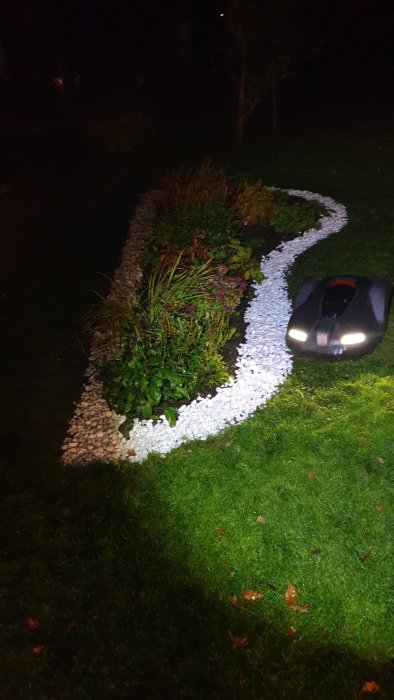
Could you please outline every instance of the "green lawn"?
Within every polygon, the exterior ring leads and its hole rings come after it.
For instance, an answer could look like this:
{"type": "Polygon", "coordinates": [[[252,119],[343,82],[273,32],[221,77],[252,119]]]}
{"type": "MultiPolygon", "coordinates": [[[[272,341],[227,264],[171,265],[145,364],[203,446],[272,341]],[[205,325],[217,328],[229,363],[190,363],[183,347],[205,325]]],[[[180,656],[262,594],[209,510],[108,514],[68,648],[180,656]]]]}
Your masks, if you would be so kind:
{"type": "MultiPolygon", "coordinates": [[[[144,464],[63,468],[58,464],[61,442],[79,394],[85,360],[78,347],[77,321],[96,270],[108,270],[110,210],[102,220],[103,204],[93,207],[93,186],[84,184],[92,199],[74,201],[71,218],[58,224],[65,251],[72,261],[78,243],[82,249],[70,298],[62,297],[70,282],[57,249],[47,271],[55,292],[44,298],[45,280],[29,277],[9,303],[6,345],[11,367],[4,385],[8,411],[2,426],[10,458],[2,480],[0,686],[4,700],[93,700],[125,698],[217,698],[225,700],[328,699],[370,697],[360,691],[367,680],[379,684],[378,698],[394,697],[393,553],[394,381],[394,313],[386,337],[373,354],[361,360],[327,364],[301,359],[277,395],[250,419],[205,442],[187,444],[163,458],[152,456],[144,464]],[[290,583],[298,590],[298,604],[308,606],[304,611],[289,609],[283,597],[290,583]],[[251,589],[264,595],[255,601],[244,601],[241,594],[251,589]],[[99,226],[96,253],[88,257],[99,226]],[[74,243],[64,244],[71,230],[74,243]]],[[[307,274],[353,273],[382,275],[394,281],[394,216],[392,207],[394,138],[388,131],[371,137],[361,130],[300,133],[248,145],[236,155],[221,154],[231,171],[250,171],[268,184],[305,189],[332,196],[348,207],[349,225],[302,256],[290,276],[290,291],[307,274]]],[[[101,197],[125,211],[125,197],[115,194],[114,182],[99,181],[101,197]]],[[[120,222],[115,226],[115,258],[122,239],[120,222]]],[[[131,183],[124,178],[123,193],[131,183]]]]}

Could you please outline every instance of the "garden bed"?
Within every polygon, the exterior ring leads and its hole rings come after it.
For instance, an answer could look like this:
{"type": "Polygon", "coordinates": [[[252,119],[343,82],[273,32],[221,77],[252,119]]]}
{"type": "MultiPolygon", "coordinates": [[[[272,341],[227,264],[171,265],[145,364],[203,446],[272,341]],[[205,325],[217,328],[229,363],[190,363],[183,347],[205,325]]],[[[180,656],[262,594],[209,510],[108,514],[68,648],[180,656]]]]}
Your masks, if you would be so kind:
{"type": "MultiPolygon", "coordinates": [[[[268,254],[262,256],[261,264],[262,282],[253,284],[254,295],[243,317],[246,329],[244,339],[238,343],[236,359],[233,344],[226,349],[231,366],[235,365],[235,374],[213,392],[200,395],[179,407],[178,419],[173,426],[163,414],[157,419],[134,419],[126,437],[119,431],[126,418],[111,408],[103,397],[103,385],[100,370],[109,360],[110,351],[105,334],[96,330],[91,351],[86,383],[63,446],[63,459],[65,463],[88,463],[94,461],[116,462],[120,460],[141,461],[151,452],[163,454],[190,439],[203,439],[218,432],[228,425],[243,421],[270,398],[291,371],[292,357],[285,343],[284,336],[291,308],[287,293],[286,274],[296,257],[323,238],[341,229],[347,221],[345,208],[330,198],[304,191],[288,190],[289,196],[318,202],[324,206],[327,212],[319,221],[319,225],[288,241],[282,242],[268,254]]],[[[152,192],[143,198],[130,225],[130,234],[123,251],[121,264],[115,275],[110,294],[115,299],[126,298],[135,291],[142,278],[140,259],[146,244],[151,238],[162,196],[160,192],[152,192]]],[[[265,243],[269,248],[272,244],[266,237],[265,243]]]]}

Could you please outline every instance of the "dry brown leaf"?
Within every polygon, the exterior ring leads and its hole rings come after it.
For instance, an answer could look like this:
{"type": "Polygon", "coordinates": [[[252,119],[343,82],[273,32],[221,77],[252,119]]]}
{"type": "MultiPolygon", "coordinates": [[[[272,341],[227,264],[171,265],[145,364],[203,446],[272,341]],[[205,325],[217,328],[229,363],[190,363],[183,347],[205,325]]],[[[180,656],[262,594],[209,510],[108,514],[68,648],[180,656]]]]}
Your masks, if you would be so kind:
{"type": "Polygon", "coordinates": [[[257,591],[252,590],[248,589],[249,590],[244,590],[242,593],[242,599],[246,601],[254,601],[263,598],[264,596],[263,594],[257,591]]]}
{"type": "Polygon", "coordinates": [[[307,476],[307,479],[310,481],[314,480],[314,474],[311,472],[309,472],[307,476]]]}
{"type": "Polygon", "coordinates": [[[26,626],[31,630],[36,630],[40,625],[37,619],[34,618],[30,616],[29,615],[26,619],[26,626]]]}
{"type": "Polygon", "coordinates": [[[244,647],[247,643],[247,637],[234,637],[230,634],[230,638],[233,651],[237,651],[239,649],[244,647]]]}
{"type": "Polygon", "coordinates": [[[378,511],[382,511],[384,508],[384,506],[380,504],[376,504],[378,505],[375,505],[375,509],[378,511]]]}
{"type": "Polygon", "coordinates": [[[361,693],[363,694],[375,692],[380,690],[380,688],[378,684],[373,681],[368,681],[364,682],[361,689],[361,693]]]}
{"type": "Polygon", "coordinates": [[[223,537],[225,533],[224,530],[225,529],[219,528],[217,530],[217,536],[219,537],[223,537]]]}
{"type": "Polygon", "coordinates": [[[294,636],[296,634],[297,630],[294,626],[290,626],[287,631],[288,636],[294,636]]]}
{"type": "Polygon", "coordinates": [[[131,448],[132,449],[127,450],[127,455],[133,457],[137,455],[135,454],[137,454],[135,450],[131,448]]]}
{"type": "Polygon", "coordinates": [[[366,561],[371,558],[372,554],[371,551],[368,551],[368,552],[361,556],[361,561],[366,561]]]}
{"type": "Polygon", "coordinates": [[[286,591],[285,590],[284,598],[285,602],[288,607],[291,607],[297,603],[297,592],[295,586],[291,584],[289,584],[286,591]]]}
{"type": "Polygon", "coordinates": [[[266,520],[264,516],[260,515],[257,518],[257,522],[259,522],[261,524],[266,524],[266,520]]]}
{"type": "Polygon", "coordinates": [[[41,654],[42,653],[44,649],[44,645],[40,644],[42,645],[38,645],[32,648],[32,652],[37,655],[41,654]]]}
{"type": "Polygon", "coordinates": [[[379,457],[377,457],[378,462],[382,464],[386,463],[385,462],[385,460],[383,458],[379,457]]]}
{"type": "Polygon", "coordinates": [[[297,603],[298,597],[297,591],[294,585],[289,584],[285,592],[284,597],[285,602],[288,607],[292,610],[302,613],[306,613],[310,610],[308,604],[304,604],[300,605],[297,603]]]}

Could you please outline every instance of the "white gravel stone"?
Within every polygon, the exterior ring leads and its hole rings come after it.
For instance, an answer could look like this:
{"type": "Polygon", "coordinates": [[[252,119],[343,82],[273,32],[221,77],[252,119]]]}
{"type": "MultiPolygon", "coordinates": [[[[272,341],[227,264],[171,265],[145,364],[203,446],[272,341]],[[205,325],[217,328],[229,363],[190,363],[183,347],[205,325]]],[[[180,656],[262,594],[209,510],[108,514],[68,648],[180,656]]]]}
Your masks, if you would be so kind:
{"type": "MultiPolygon", "coordinates": [[[[239,346],[235,377],[217,389],[215,395],[201,397],[180,408],[176,425],[172,428],[164,416],[155,421],[135,419],[126,440],[117,429],[126,419],[111,410],[102,397],[102,384],[97,377],[97,370],[108,357],[103,334],[95,333],[81,400],[75,410],[63,448],[63,460],[66,464],[87,463],[97,460],[116,462],[122,459],[134,462],[144,460],[151,453],[165,454],[190,439],[204,439],[217,433],[229,425],[242,422],[274,394],[292,370],[292,356],[285,342],[285,333],[291,312],[291,305],[287,292],[286,274],[297,256],[329,235],[342,229],[347,221],[346,208],[331,198],[301,190],[286,190],[290,195],[320,202],[326,207],[328,214],[321,219],[321,228],[309,230],[288,242],[283,242],[260,262],[264,280],[254,286],[255,294],[245,313],[246,328],[245,341],[239,346]]],[[[121,264],[115,275],[109,295],[125,297],[137,289],[142,273],[138,263],[139,257],[151,234],[161,193],[153,192],[144,196],[130,225],[130,233],[123,250],[121,264]]]]}

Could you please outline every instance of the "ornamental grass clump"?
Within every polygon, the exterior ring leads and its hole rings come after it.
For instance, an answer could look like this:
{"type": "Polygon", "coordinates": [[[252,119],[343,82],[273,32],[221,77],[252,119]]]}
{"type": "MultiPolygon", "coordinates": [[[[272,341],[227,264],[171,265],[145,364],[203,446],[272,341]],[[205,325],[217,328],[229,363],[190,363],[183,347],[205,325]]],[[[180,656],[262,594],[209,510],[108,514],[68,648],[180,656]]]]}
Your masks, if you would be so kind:
{"type": "Polygon", "coordinates": [[[190,394],[198,389],[223,383],[229,376],[220,351],[236,330],[230,323],[232,310],[239,304],[241,282],[230,278],[225,281],[225,271],[216,268],[211,260],[191,266],[183,263],[181,252],[172,264],[165,262],[149,277],[146,290],[141,296],[139,301],[140,333],[136,334],[131,327],[128,341],[118,358],[106,368],[103,375],[106,398],[119,413],[144,418],[150,418],[163,412],[171,424],[176,420],[176,407],[169,405],[182,399],[190,399],[190,394]]]}
{"type": "Polygon", "coordinates": [[[163,244],[168,243],[175,244],[181,248],[191,245],[195,232],[202,234],[206,243],[211,246],[215,247],[223,245],[232,237],[236,235],[238,223],[230,204],[231,196],[231,190],[224,169],[216,169],[208,158],[197,169],[180,168],[172,172],[163,182],[163,207],[159,215],[156,232],[156,238],[163,244]]]}
{"type": "Polygon", "coordinates": [[[235,188],[232,207],[236,215],[244,225],[257,225],[264,226],[269,225],[277,214],[278,210],[278,204],[275,197],[274,192],[268,189],[259,181],[251,183],[245,180],[235,188]]]}

